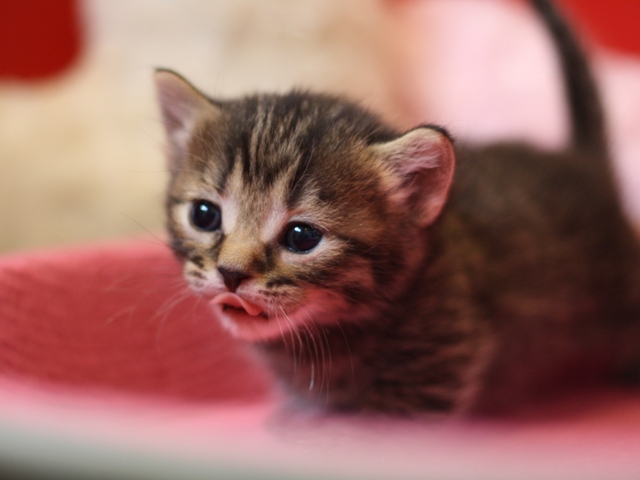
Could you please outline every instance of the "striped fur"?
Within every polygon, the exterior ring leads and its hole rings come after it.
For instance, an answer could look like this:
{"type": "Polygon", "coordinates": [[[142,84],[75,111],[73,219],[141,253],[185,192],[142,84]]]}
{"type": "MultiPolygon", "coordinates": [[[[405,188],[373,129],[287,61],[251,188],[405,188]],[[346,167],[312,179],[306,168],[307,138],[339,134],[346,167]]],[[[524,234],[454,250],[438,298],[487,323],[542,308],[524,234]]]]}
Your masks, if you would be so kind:
{"type": "Polygon", "coordinates": [[[259,307],[260,316],[220,318],[233,335],[253,343],[297,399],[336,409],[363,409],[443,415],[517,405],[529,399],[545,385],[586,372],[600,371],[640,363],[640,249],[622,212],[608,167],[601,110],[589,69],[567,26],[548,1],[532,1],[547,24],[562,57],[574,126],[573,144],[563,152],[544,152],[519,144],[492,145],[477,150],[453,145],[447,131],[427,124],[405,133],[394,132],[369,112],[341,98],[295,91],[284,95],[256,95],[229,101],[210,100],[173,71],[159,70],[156,79],[167,136],[171,180],[167,195],[168,227],[174,251],[183,263],[186,278],[193,290],[208,299],[234,288],[238,296],[259,307]],[[296,253],[284,246],[287,228],[296,223],[310,224],[323,234],[321,242],[308,253],[296,253]],[[189,210],[201,199],[221,208],[221,228],[208,232],[194,227],[189,210]],[[223,279],[225,269],[244,274],[236,288],[223,279]]]}

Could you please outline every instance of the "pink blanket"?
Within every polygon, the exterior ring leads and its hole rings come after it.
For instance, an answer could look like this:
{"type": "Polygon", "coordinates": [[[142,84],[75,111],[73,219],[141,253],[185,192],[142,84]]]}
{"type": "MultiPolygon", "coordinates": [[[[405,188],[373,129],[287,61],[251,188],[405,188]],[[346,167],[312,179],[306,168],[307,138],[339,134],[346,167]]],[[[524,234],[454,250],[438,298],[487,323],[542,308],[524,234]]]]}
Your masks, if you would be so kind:
{"type": "Polygon", "coordinates": [[[206,307],[185,291],[178,266],[165,246],[143,241],[6,257],[0,260],[0,468],[38,468],[47,472],[66,472],[82,478],[117,476],[121,478],[505,478],[554,478],[563,479],[640,478],[640,392],[616,390],[580,393],[544,406],[534,414],[508,419],[479,419],[448,424],[434,424],[418,420],[326,416],[282,410],[270,378],[246,349],[224,334],[206,307]]]}

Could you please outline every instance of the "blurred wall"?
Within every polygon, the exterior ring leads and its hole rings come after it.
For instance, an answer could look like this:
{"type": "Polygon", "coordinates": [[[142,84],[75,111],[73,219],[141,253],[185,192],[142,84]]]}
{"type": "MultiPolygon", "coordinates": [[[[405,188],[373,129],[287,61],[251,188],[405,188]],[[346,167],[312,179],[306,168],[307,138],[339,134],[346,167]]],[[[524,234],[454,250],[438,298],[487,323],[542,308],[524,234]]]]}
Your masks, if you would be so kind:
{"type": "MultiPolygon", "coordinates": [[[[0,78],[0,251],[78,243],[92,239],[146,237],[162,233],[162,191],[167,179],[162,154],[163,137],[151,81],[154,67],[161,66],[178,70],[208,94],[225,97],[261,90],[283,91],[295,86],[346,94],[359,100],[400,128],[428,122],[442,123],[463,141],[484,142],[499,138],[524,139],[555,148],[563,143],[566,134],[562,96],[549,39],[524,1],[504,0],[79,0],[84,49],[72,68],[55,77],[29,83],[0,78]]],[[[617,171],[628,210],[637,222],[640,218],[640,63],[633,41],[595,35],[610,47],[621,41],[622,51],[590,47],[606,104],[617,171]]],[[[630,0],[607,1],[605,18],[598,0],[563,0],[570,12],[590,12],[586,24],[576,15],[582,32],[600,19],[631,18],[638,4],[630,0]]],[[[633,22],[617,22],[614,27],[634,32],[632,39],[640,39],[633,22]]],[[[51,3],[65,0],[27,0],[51,3]]]]}
{"type": "Polygon", "coordinates": [[[60,75],[34,83],[0,79],[0,251],[38,247],[112,237],[138,237],[162,231],[162,192],[166,179],[162,154],[163,139],[151,81],[154,66],[170,67],[180,72],[209,94],[225,97],[261,90],[283,91],[295,85],[347,94],[364,100],[367,105],[392,115],[378,54],[390,43],[379,3],[373,0],[215,0],[87,0],[80,4],[84,39],[84,51],[72,68],[60,75]]]}

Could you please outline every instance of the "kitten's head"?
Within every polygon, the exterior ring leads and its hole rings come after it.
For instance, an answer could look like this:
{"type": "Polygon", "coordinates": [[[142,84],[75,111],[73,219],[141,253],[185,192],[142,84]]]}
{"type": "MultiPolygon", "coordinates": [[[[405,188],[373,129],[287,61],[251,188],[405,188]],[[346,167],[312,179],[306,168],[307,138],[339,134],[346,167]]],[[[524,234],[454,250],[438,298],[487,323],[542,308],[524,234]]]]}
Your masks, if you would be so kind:
{"type": "Polygon", "coordinates": [[[362,320],[400,296],[425,257],[425,234],[443,207],[452,178],[454,161],[451,142],[441,129],[424,126],[398,136],[369,113],[344,100],[328,96],[294,92],[284,95],[256,95],[232,101],[217,101],[207,98],[177,74],[161,69],[156,74],[156,82],[168,143],[168,157],[171,179],[167,197],[168,226],[174,251],[184,263],[184,274],[191,288],[208,299],[225,327],[238,337],[253,341],[273,339],[309,325],[362,320]]]}

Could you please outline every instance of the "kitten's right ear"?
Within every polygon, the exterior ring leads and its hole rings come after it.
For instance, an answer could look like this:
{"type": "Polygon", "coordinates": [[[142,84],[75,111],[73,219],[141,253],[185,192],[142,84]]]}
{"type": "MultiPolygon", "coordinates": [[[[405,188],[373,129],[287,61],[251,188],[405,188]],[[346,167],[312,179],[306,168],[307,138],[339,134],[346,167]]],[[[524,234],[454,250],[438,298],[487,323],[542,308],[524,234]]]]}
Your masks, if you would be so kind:
{"type": "Polygon", "coordinates": [[[453,178],[455,163],[455,154],[451,137],[443,128],[431,125],[422,125],[391,141],[371,146],[372,150],[390,166],[400,178],[400,186],[396,189],[400,197],[415,214],[417,223],[424,227],[433,223],[444,207],[453,178]]]}
{"type": "Polygon", "coordinates": [[[180,75],[172,71],[164,69],[157,69],[154,78],[157,96],[170,149],[168,153],[171,169],[176,168],[176,163],[180,162],[188,151],[190,139],[199,120],[207,117],[214,118],[220,114],[219,108],[180,75]]]}

